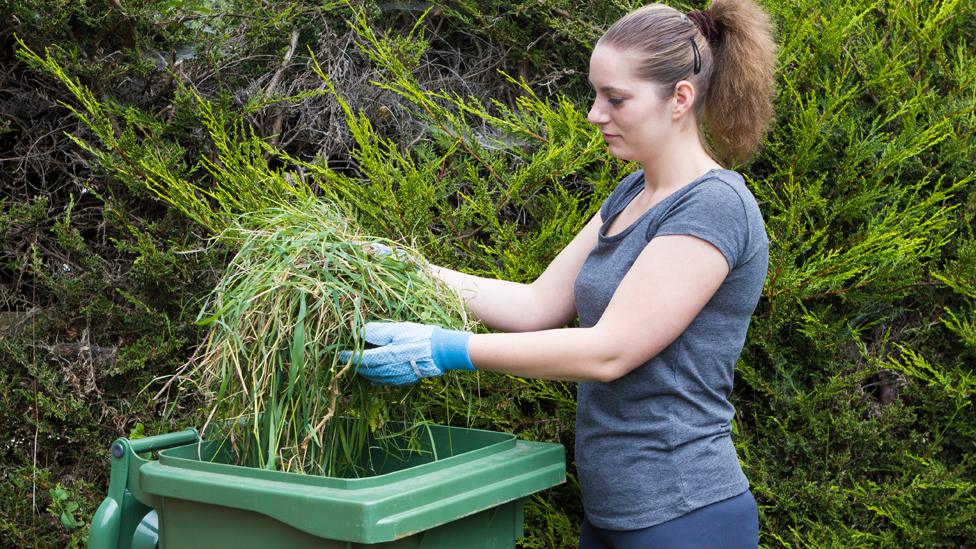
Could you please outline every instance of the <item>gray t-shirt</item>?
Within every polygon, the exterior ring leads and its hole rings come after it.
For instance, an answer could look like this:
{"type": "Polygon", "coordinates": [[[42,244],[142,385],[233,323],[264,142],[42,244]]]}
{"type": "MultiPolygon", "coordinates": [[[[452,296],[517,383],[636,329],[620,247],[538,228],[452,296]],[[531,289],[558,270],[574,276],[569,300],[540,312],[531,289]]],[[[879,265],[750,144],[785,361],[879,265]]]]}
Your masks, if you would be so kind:
{"type": "Polygon", "coordinates": [[[730,435],[734,410],[728,399],[733,383],[733,371],[764,283],[768,260],[768,240],[759,208],[740,174],[727,170],[712,170],[655,204],[634,223],[613,236],[604,236],[611,220],[644,188],[643,172],[628,175],[608,197],[601,210],[602,225],[598,242],[589,255],[575,280],[574,297],[582,328],[596,325],[624,275],[650,240],[662,235],[691,235],[713,244],[726,258],[731,270],[718,290],[688,327],[669,347],[615,382],[580,382],[578,387],[576,446],[576,462],[587,519],[598,528],[628,530],[652,526],[746,491],[749,483],[742,471],[730,435]]]}

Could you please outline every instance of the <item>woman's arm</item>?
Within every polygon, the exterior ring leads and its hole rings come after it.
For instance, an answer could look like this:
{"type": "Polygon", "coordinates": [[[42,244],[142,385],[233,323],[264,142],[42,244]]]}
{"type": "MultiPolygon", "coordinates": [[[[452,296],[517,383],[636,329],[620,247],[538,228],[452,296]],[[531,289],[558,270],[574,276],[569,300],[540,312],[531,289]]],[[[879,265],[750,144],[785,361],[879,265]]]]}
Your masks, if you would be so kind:
{"type": "Polygon", "coordinates": [[[529,332],[564,326],[576,316],[573,287],[577,275],[588,254],[596,244],[601,221],[598,213],[587,224],[559,254],[532,284],[524,284],[475,276],[436,266],[431,267],[432,273],[460,292],[470,313],[491,329],[507,332],[529,332]]]}
{"type": "Polygon", "coordinates": [[[690,236],[664,236],[653,239],[641,253],[621,282],[599,322],[591,328],[567,328],[515,334],[474,334],[468,342],[468,354],[476,368],[528,377],[550,379],[611,381],[621,377],[659,353],[674,341],[691,323],[721,285],[730,268],[722,252],[706,241],[690,236]]]}

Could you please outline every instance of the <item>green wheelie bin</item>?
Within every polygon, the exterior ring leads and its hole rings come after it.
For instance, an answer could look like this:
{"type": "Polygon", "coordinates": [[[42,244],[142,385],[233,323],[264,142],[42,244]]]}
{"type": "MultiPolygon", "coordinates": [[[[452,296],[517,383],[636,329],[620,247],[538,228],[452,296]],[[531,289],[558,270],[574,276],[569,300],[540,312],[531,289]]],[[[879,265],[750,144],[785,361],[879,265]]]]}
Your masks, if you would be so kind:
{"type": "Polygon", "coordinates": [[[90,549],[296,548],[469,549],[510,549],[523,532],[523,505],[527,496],[565,481],[565,452],[561,444],[524,441],[506,433],[437,425],[430,425],[426,434],[427,451],[381,463],[378,474],[361,478],[345,478],[291,473],[232,465],[220,441],[203,440],[194,429],[134,440],[119,438],[110,447],[112,466],[109,493],[93,517],[89,537],[90,549]]]}

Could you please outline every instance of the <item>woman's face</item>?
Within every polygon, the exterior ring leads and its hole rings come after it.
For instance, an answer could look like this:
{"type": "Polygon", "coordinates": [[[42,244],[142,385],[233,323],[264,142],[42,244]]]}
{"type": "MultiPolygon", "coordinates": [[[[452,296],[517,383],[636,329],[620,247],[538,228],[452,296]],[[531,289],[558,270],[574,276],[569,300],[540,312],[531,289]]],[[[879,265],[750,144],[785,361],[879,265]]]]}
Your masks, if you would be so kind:
{"type": "Polygon", "coordinates": [[[633,52],[622,50],[606,45],[598,44],[591,55],[589,80],[595,91],[595,98],[587,119],[600,128],[611,154],[620,159],[644,163],[651,158],[675,129],[672,100],[661,98],[659,85],[636,77],[637,59],[633,52]]]}

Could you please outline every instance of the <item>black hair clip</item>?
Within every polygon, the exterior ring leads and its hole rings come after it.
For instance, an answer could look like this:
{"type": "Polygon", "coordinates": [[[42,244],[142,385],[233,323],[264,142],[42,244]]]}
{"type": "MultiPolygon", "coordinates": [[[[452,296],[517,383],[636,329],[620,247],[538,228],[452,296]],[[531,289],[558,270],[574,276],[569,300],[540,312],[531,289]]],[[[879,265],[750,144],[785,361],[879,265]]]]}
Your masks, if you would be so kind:
{"type": "Polygon", "coordinates": [[[691,44],[693,49],[694,60],[694,64],[693,73],[697,75],[701,69],[701,55],[695,40],[694,37],[690,37],[691,44]]]}

